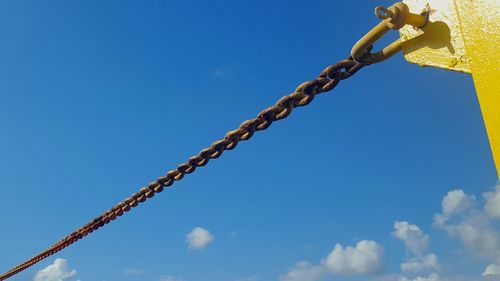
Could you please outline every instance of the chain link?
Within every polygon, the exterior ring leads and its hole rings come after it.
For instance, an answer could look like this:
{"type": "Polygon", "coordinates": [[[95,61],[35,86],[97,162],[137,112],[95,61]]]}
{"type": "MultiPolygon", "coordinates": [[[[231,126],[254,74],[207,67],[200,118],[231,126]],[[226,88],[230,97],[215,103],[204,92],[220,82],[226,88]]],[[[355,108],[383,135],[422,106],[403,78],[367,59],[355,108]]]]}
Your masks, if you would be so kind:
{"type": "Polygon", "coordinates": [[[193,172],[199,167],[205,166],[211,160],[220,157],[224,151],[234,149],[240,141],[245,141],[251,138],[255,132],[265,130],[274,122],[286,118],[294,108],[304,106],[312,102],[316,95],[331,90],[337,86],[340,81],[351,77],[366,64],[357,62],[350,58],[329,66],[315,79],[300,84],[292,94],[282,97],[272,106],[261,111],[255,118],[244,121],[237,129],[228,132],[223,139],[216,141],[210,146],[202,150],[186,162],[181,164],[175,169],[170,171],[164,176],[159,177],[156,181],[152,182],[113,207],[85,225],[81,227],[39,254],[26,261],[0,276],[0,281],[4,280],[28,268],[42,260],[60,251],[116,219],[148,199],[163,191],[165,187],[169,187],[176,181],[181,180],[184,176],[193,172]]]}

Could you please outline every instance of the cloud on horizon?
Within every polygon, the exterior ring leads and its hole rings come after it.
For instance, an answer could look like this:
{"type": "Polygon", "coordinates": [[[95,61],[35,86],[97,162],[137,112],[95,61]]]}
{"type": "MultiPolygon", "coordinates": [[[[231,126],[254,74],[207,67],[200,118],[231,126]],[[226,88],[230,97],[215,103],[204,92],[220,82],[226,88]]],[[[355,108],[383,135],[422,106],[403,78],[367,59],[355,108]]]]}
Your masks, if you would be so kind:
{"type": "Polygon", "coordinates": [[[67,260],[61,258],[57,258],[53,263],[41,270],[37,272],[34,278],[34,281],[75,281],[73,280],[81,281],[76,278],[76,269],[68,270],[67,260]]]}
{"type": "Polygon", "coordinates": [[[461,241],[465,249],[472,256],[488,262],[482,275],[471,276],[455,275],[443,276],[439,273],[440,267],[437,256],[429,250],[430,237],[419,227],[406,221],[395,221],[392,236],[403,241],[407,252],[407,258],[401,262],[401,273],[388,273],[382,274],[383,256],[383,246],[371,240],[365,240],[358,242],[356,246],[344,246],[337,244],[329,255],[317,265],[304,261],[299,262],[280,277],[279,281],[319,281],[326,277],[328,273],[346,275],[358,275],[365,276],[372,274],[371,280],[382,281],[500,281],[500,229],[498,229],[500,217],[500,184],[497,184],[493,191],[483,193],[484,202],[478,202],[475,196],[466,194],[462,189],[450,190],[443,198],[441,206],[441,212],[434,216],[434,226],[445,231],[448,235],[461,241]]]}
{"type": "Polygon", "coordinates": [[[500,231],[498,228],[498,223],[500,208],[500,184],[498,184],[493,191],[484,193],[484,205],[480,202],[472,195],[467,195],[463,190],[459,189],[450,191],[443,199],[442,208],[442,213],[435,214],[434,225],[438,228],[444,230],[450,237],[456,238],[463,244],[466,251],[472,255],[472,256],[490,263],[483,273],[491,275],[496,271],[492,270],[500,264],[500,231]]]}

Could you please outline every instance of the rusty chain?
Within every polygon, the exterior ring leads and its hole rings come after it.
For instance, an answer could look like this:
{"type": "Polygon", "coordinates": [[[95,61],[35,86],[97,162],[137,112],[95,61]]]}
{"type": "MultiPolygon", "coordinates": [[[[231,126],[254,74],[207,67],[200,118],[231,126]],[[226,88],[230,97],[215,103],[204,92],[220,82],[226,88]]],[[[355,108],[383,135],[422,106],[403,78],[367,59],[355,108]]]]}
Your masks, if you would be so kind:
{"type": "Polygon", "coordinates": [[[197,155],[192,157],[186,162],[181,164],[175,169],[170,171],[164,176],[159,177],[156,181],[152,182],[113,207],[85,225],[81,227],[39,254],[26,261],[0,276],[0,281],[4,280],[28,268],[46,258],[60,251],[121,216],[132,209],[171,185],[176,181],[181,180],[185,175],[193,172],[199,167],[205,166],[210,160],[220,157],[224,151],[234,149],[240,141],[245,141],[251,138],[255,132],[267,129],[273,122],[286,118],[294,108],[304,106],[310,103],[317,94],[329,91],[336,87],[340,81],[350,77],[367,64],[350,58],[343,60],[324,69],[316,79],[305,82],[298,86],[292,94],[282,97],[272,106],[260,112],[255,118],[244,121],[237,129],[228,132],[223,139],[216,141],[210,146],[200,151],[197,155]]]}

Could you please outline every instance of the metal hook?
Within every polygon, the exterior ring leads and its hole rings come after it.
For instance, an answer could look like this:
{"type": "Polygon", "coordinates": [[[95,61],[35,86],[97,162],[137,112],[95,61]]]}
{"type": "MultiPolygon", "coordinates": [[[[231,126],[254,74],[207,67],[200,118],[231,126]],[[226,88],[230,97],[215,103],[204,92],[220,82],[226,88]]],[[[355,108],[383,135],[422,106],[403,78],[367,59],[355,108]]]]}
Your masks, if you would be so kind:
{"type": "Polygon", "coordinates": [[[355,60],[367,64],[371,64],[383,61],[397,53],[402,49],[402,43],[400,39],[395,41],[381,50],[372,54],[370,49],[372,45],[391,29],[397,30],[408,24],[420,28],[424,27],[428,22],[428,17],[425,13],[421,15],[410,13],[407,5],[401,2],[398,2],[388,8],[386,8],[379,6],[375,8],[375,15],[383,20],[371,30],[354,45],[351,51],[351,57],[355,60]]]}

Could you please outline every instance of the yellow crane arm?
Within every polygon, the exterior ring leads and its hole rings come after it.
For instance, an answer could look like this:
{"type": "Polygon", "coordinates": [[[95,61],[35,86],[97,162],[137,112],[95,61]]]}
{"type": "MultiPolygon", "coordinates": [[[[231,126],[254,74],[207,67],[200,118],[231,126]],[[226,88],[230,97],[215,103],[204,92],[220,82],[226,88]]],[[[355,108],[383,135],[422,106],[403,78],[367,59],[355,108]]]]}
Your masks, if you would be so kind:
{"type": "Polygon", "coordinates": [[[401,29],[400,33],[405,57],[408,61],[423,66],[433,66],[451,70],[464,72],[472,74],[487,133],[490,141],[493,158],[496,164],[497,173],[500,177],[500,54],[497,48],[500,42],[500,1],[496,0],[404,0],[412,12],[427,12],[429,16],[429,24],[421,30],[407,26],[401,29]]]}

